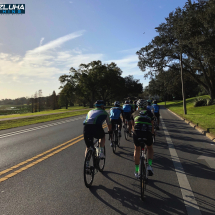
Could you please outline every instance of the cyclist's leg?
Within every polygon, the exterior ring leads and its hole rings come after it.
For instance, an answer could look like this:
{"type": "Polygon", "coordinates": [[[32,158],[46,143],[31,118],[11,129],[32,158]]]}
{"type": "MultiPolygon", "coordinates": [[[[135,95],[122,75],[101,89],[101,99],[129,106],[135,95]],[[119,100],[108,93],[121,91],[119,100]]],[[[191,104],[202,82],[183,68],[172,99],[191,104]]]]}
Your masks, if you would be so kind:
{"type": "Polygon", "coordinates": [[[152,134],[149,132],[147,135],[147,144],[146,142],[147,146],[147,150],[148,164],[148,168],[147,166],[149,176],[152,176],[154,174],[153,171],[152,167],[150,166],[152,166],[153,154],[154,154],[153,147],[153,141],[152,134]]]}
{"type": "Polygon", "coordinates": [[[105,157],[104,154],[105,138],[105,133],[102,127],[102,125],[96,125],[96,133],[94,135],[95,138],[99,139],[99,156],[103,158],[105,157]]]}
{"type": "Polygon", "coordinates": [[[140,144],[138,140],[138,135],[135,131],[133,135],[134,145],[134,154],[135,170],[135,176],[136,178],[140,177],[138,175],[139,171],[140,155],[140,151],[141,149],[140,144]]]}
{"type": "Polygon", "coordinates": [[[89,149],[92,145],[93,147],[93,135],[92,135],[94,132],[94,126],[90,125],[85,125],[83,130],[84,138],[86,146],[85,155],[85,157],[88,150],[88,147],[89,149]]]}

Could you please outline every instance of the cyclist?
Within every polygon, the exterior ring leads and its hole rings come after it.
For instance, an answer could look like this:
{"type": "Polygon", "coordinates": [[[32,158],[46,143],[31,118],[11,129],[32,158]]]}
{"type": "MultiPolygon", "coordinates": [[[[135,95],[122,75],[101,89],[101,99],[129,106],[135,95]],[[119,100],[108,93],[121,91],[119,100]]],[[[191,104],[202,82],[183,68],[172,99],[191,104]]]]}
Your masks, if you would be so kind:
{"type": "Polygon", "coordinates": [[[140,98],[137,102],[138,110],[134,112],[131,116],[131,120],[133,132],[133,138],[135,147],[134,151],[135,171],[135,177],[139,179],[139,172],[140,152],[141,148],[139,143],[138,138],[146,138],[147,140],[146,144],[147,146],[148,165],[147,169],[148,171],[148,175],[151,176],[154,174],[151,166],[154,152],[153,151],[153,137],[154,129],[153,120],[153,116],[152,112],[148,109],[146,107],[148,102],[140,98]]]}
{"type": "Polygon", "coordinates": [[[85,156],[89,147],[93,146],[93,138],[95,138],[100,139],[99,156],[101,158],[105,158],[104,152],[105,140],[105,133],[102,126],[103,123],[106,119],[107,127],[108,125],[108,130],[111,135],[112,131],[112,127],[110,122],[108,113],[104,110],[105,108],[104,109],[105,104],[103,100],[97,100],[95,103],[95,109],[89,111],[84,121],[84,125],[85,125],[83,130],[85,143],[86,143],[86,147],[85,156]]]}
{"type": "Polygon", "coordinates": [[[129,128],[129,135],[131,138],[131,120],[130,122],[131,118],[130,120],[131,116],[131,113],[133,113],[133,109],[131,105],[129,104],[129,100],[126,100],[124,105],[123,106],[123,121],[125,125],[125,118],[128,122],[129,128]]]}
{"type": "Polygon", "coordinates": [[[134,109],[136,112],[137,108],[137,104],[136,106],[137,100],[135,100],[134,103],[134,109]]]}
{"type": "MultiPolygon", "coordinates": [[[[114,108],[113,106],[110,110],[110,116],[112,127],[113,129],[113,124],[115,124],[119,125],[119,135],[121,138],[122,119],[121,121],[120,115],[124,113],[123,112],[122,108],[120,108],[120,103],[119,101],[115,101],[114,104],[114,108]]],[[[111,145],[112,147],[112,143],[111,141],[111,145]]]]}
{"type": "Polygon", "coordinates": [[[157,105],[157,101],[155,101],[157,100],[153,101],[153,105],[152,105],[154,108],[154,114],[157,119],[158,123],[157,126],[157,130],[159,130],[159,122],[160,114],[159,109],[160,111],[160,107],[161,106],[157,105]]]}
{"type": "Polygon", "coordinates": [[[154,108],[151,104],[151,100],[147,100],[147,109],[150,110],[154,115],[154,108]]]}
{"type": "Polygon", "coordinates": [[[132,113],[135,111],[135,105],[134,105],[132,100],[130,100],[130,104],[133,110],[132,113]]]}

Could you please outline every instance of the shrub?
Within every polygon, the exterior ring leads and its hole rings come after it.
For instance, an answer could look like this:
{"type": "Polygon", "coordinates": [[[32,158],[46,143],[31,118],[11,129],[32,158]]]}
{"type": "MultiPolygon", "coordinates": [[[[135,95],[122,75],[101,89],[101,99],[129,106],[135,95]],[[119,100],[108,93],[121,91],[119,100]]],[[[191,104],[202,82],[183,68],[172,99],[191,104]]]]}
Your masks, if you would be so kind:
{"type": "Polygon", "coordinates": [[[199,98],[199,97],[195,99],[194,102],[194,107],[204,106],[207,105],[207,100],[205,99],[199,98]]]}

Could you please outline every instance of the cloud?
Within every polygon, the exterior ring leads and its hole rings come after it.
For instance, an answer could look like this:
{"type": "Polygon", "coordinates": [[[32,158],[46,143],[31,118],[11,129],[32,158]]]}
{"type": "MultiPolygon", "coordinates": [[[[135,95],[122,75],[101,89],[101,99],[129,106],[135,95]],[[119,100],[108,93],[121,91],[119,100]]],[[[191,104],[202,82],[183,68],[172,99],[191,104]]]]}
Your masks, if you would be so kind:
{"type": "Polygon", "coordinates": [[[39,53],[47,51],[56,48],[60,47],[62,44],[70,40],[74,39],[83,35],[84,31],[77,31],[79,32],[75,32],[59,38],[44,45],[34,49],[35,50],[28,51],[31,53],[39,53]]]}
{"type": "Polygon", "coordinates": [[[73,67],[77,68],[81,63],[88,63],[94,60],[103,60],[103,54],[85,54],[82,48],[75,48],[71,50],[63,50],[59,47],[68,41],[76,38],[82,36],[84,31],[79,31],[59,38],[50,42],[46,44],[42,45],[44,38],[41,38],[40,42],[40,46],[32,50],[28,50],[24,56],[14,55],[9,54],[5,53],[0,53],[0,75],[8,78],[8,76],[14,77],[16,78],[11,78],[11,81],[16,81],[20,80],[24,77],[27,77],[29,80],[33,78],[38,81],[46,80],[50,80],[51,77],[57,79],[62,73],[64,74],[69,72],[69,68],[73,67]]]}
{"type": "Polygon", "coordinates": [[[42,46],[42,41],[43,43],[44,38],[41,38],[40,43],[39,47],[40,46],[42,46]]]}
{"type": "Polygon", "coordinates": [[[138,60],[138,56],[136,55],[128,55],[124,57],[121,59],[119,59],[109,60],[105,62],[108,63],[115,62],[119,68],[121,68],[123,72],[122,75],[122,76],[135,75],[141,75],[141,72],[138,66],[137,67],[138,60]]]}

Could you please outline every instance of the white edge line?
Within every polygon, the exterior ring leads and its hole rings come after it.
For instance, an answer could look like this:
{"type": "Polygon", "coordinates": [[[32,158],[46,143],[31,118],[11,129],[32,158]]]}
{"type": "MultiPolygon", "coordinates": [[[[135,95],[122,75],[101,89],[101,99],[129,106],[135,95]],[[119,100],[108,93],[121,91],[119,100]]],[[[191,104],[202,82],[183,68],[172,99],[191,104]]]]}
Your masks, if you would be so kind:
{"type": "Polygon", "coordinates": [[[36,127],[32,128],[26,129],[19,131],[9,133],[0,135],[0,139],[7,137],[13,136],[15,135],[24,133],[37,130],[44,128],[51,127],[56,125],[63,124],[69,122],[74,121],[85,118],[85,116],[83,117],[78,117],[70,120],[60,121],[62,122],[53,123],[46,125],[36,127]]]}
{"type": "Polygon", "coordinates": [[[192,190],[186,175],[184,171],[183,167],[177,154],[177,152],[172,141],[168,131],[162,118],[162,116],[160,116],[161,121],[164,132],[169,149],[171,157],[172,160],[175,168],[175,170],[181,191],[184,202],[188,215],[201,215],[201,212],[199,208],[198,204],[195,199],[195,197],[192,190]]]}

